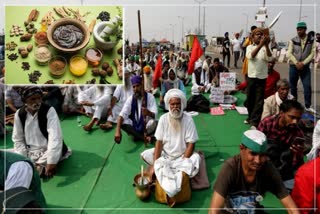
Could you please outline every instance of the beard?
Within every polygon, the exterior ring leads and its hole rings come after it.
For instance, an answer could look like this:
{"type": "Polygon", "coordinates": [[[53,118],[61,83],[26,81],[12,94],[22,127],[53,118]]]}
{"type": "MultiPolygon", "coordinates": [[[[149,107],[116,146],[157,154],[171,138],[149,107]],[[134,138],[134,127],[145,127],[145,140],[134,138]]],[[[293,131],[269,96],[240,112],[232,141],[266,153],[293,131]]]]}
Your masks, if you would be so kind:
{"type": "Polygon", "coordinates": [[[170,108],[169,113],[169,124],[171,128],[176,131],[180,131],[181,129],[181,122],[182,114],[181,110],[176,109],[172,110],[170,108]]]}
{"type": "Polygon", "coordinates": [[[41,103],[35,103],[31,105],[27,105],[27,109],[32,110],[30,111],[35,111],[35,112],[39,110],[41,105],[41,103]]]}
{"type": "Polygon", "coordinates": [[[142,97],[140,92],[136,92],[135,91],[134,96],[136,99],[140,99],[142,97]]]}

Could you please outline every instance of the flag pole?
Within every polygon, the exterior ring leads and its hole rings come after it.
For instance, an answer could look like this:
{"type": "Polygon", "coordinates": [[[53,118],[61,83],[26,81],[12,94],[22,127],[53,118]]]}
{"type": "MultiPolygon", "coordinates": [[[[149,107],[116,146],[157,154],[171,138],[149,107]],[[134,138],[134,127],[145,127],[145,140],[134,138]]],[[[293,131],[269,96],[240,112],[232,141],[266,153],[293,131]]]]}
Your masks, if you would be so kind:
{"type": "MultiPolygon", "coordinates": [[[[140,50],[140,63],[142,78],[142,80],[144,80],[143,69],[143,64],[142,57],[143,59],[142,46],[142,39],[141,26],[140,11],[139,9],[138,11],[138,20],[139,36],[139,40],[140,48],[139,46],[140,50]]],[[[142,81],[142,86],[145,86],[144,85],[144,81],[142,81]]],[[[143,87],[143,91],[144,91],[144,87],[143,87]]]]}
{"type": "MultiPolygon", "coordinates": [[[[142,46],[142,38],[141,27],[140,10],[137,11],[138,19],[138,23],[139,35],[140,53],[140,71],[142,79],[142,85],[141,89],[142,95],[142,104],[141,109],[142,107],[147,108],[147,103],[145,103],[144,96],[145,91],[144,90],[144,77],[143,68],[143,64],[142,57],[143,59],[142,46]]],[[[143,118],[144,124],[144,142],[145,148],[147,144],[146,139],[146,118],[143,118]]]]}

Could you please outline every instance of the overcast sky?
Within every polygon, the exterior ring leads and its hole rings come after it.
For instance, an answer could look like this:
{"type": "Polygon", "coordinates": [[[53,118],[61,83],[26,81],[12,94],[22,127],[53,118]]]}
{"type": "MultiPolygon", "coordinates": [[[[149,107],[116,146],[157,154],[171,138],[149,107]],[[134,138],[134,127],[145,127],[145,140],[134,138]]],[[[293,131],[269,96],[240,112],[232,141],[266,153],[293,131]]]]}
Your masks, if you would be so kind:
{"type": "MultiPolygon", "coordinates": [[[[140,10],[142,26],[142,37],[148,40],[154,38],[157,40],[165,38],[171,41],[181,41],[182,23],[183,18],[184,30],[185,34],[189,30],[193,31],[198,27],[199,5],[195,0],[185,0],[186,5],[176,5],[181,1],[166,1],[175,3],[169,3],[164,6],[143,5],[126,7],[125,26],[126,38],[129,38],[130,42],[134,42],[138,40],[138,31],[137,10],[140,10]]],[[[262,25],[255,21],[255,15],[258,9],[263,6],[263,1],[235,0],[229,0],[220,1],[206,0],[201,5],[200,12],[200,26],[203,30],[203,15],[205,12],[205,33],[209,38],[212,36],[223,36],[225,32],[234,33],[246,28],[250,29],[250,25],[262,25]]],[[[300,0],[265,0],[267,8],[268,19],[266,20],[266,24],[269,25],[281,10],[283,14],[273,28],[275,32],[278,41],[286,41],[296,35],[295,27],[299,19],[300,9],[300,0]]],[[[308,26],[308,30],[320,31],[320,12],[319,1],[307,0],[302,0],[301,15],[301,20],[306,22],[308,26]],[[319,20],[316,24],[315,20],[319,20]]]]}
{"type": "MultiPolygon", "coordinates": [[[[249,29],[251,25],[259,25],[254,18],[259,7],[262,7],[264,1],[266,5],[268,17],[266,24],[269,25],[279,12],[283,11],[279,20],[273,28],[275,32],[278,41],[286,41],[296,35],[295,26],[299,19],[300,9],[300,2],[302,2],[301,13],[301,20],[306,22],[308,26],[308,30],[320,31],[320,21],[316,22],[316,20],[320,20],[320,0],[222,0],[200,0],[204,1],[201,5],[200,28],[203,29],[203,15],[205,6],[205,33],[208,37],[220,35],[221,36],[227,31],[231,34],[245,28],[249,29]]],[[[129,38],[130,42],[134,42],[138,41],[138,27],[137,10],[141,11],[142,37],[150,41],[153,37],[157,40],[165,38],[171,41],[181,41],[182,31],[182,19],[184,26],[184,34],[189,31],[193,32],[198,27],[199,5],[195,0],[99,0],[54,0],[55,5],[65,4],[66,5],[102,5],[111,4],[124,5],[125,9],[125,37],[129,38]]],[[[43,5],[52,4],[53,1],[35,0],[0,0],[0,29],[4,28],[4,5],[43,5]]]]}

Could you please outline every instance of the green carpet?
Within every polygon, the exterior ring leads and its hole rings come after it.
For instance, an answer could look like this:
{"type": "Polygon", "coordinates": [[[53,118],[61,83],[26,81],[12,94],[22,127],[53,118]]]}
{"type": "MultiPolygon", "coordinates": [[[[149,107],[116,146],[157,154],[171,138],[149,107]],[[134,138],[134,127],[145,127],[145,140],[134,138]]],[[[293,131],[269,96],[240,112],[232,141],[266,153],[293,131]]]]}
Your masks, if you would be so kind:
{"type": "MultiPolygon", "coordinates": [[[[240,115],[234,110],[225,110],[226,114],[221,116],[213,116],[209,114],[200,113],[198,116],[193,117],[196,125],[199,136],[199,140],[196,144],[196,150],[201,150],[205,153],[208,177],[211,185],[209,189],[198,191],[193,191],[191,201],[177,205],[173,208],[170,208],[166,205],[157,203],[152,195],[150,199],[144,202],[139,200],[134,194],[133,180],[134,176],[140,172],[140,167],[143,162],[140,158],[140,154],[145,148],[142,142],[134,143],[131,138],[124,131],[121,145],[113,144],[114,130],[110,131],[102,131],[96,126],[92,132],[88,133],[78,126],[77,117],[70,117],[62,119],[61,123],[66,144],[72,148],[73,154],[70,158],[59,164],[59,169],[57,175],[51,180],[42,182],[42,186],[49,208],[49,213],[147,213],[159,213],[163,211],[171,213],[207,213],[211,198],[213,185],[224,160],[225,160],[239,152],[239,143],[242,133],[250,127],[242,123],[246,116],[240,115]]],[[[272,194],[267,194],[262,204],[269,208],[276,208],[283,207],[272,194]]],[[[238,104],[242,105],[245,96],[239,93],[235,95],[238,97],[238,104]]],[[[90,119],[81,115],[82,125],[86,124],[90,119]]],[[[11,134],[8,134],[6,138],[8,143],[12,148],[11,134]]],[[[283,213],[283,211],[272,210],[268,210],[269,213],[283,213]]],[[[159,116],[163,112],[159,111],[159,116]]],[[[148,148],[153,147],[148,144],[148,148]]]]}

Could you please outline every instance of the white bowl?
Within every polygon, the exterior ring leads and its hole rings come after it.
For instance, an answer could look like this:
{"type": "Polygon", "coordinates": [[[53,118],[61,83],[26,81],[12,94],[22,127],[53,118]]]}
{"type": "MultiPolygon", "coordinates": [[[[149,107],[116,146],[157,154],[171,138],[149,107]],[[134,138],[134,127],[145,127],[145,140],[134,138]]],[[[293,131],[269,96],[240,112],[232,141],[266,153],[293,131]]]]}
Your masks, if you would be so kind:
{"type": "Polygon", "coordinates": [[[97,48],[101,49],[102,50],[110,50],[114,48],[117,45],[118,41],[114,42],[107,42],[102,38],[99,35],[103,30],[105,27],[107,23],[112,23],[108,21],[104,21],[95,25],[93,31],[93,37],[97,48]]]}

